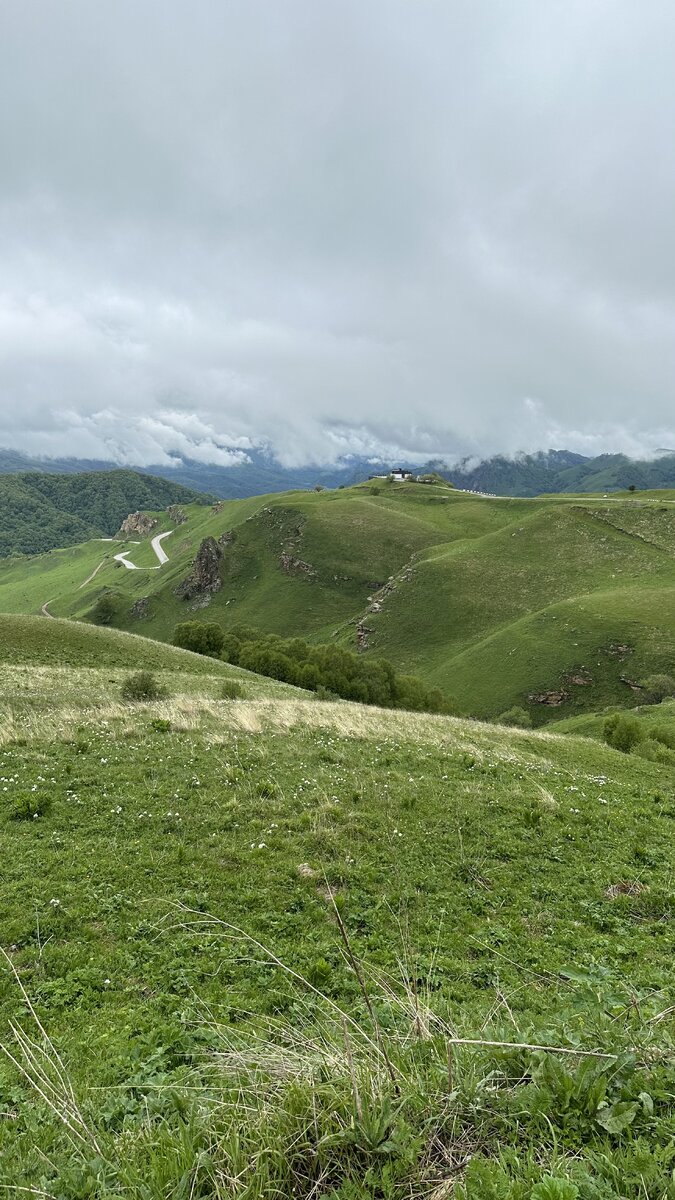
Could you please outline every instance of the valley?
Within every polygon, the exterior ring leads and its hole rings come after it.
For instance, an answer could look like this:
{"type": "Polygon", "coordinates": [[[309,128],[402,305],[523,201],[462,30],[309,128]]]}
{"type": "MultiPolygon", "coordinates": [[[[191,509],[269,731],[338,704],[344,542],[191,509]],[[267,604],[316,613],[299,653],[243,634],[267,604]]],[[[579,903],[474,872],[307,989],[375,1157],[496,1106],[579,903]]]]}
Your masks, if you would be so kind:
{"type": "Polygon", "coordinates": [[[114,626],[170,642],[176,623],[190,619],[217,621],[225,630],[244,625],[268,633],[339,645],[370,658],[389,658],[397,670],[421,676],[428,684],[440,687],[462,714],[493,718],[515,706],[523,706],[536,726],[558,717],[632,702],[631,686],[655,671],[672,672],[675,656],[675,493],[661,492],[631,496],[518,499],[474,496],[443,484],[361,484],[331,492],[299,492],[181,508],[180,526],[163,510],[154,512],[153,538],[121,534],[113,543],[91,541],[31,558],[0,560],[0,611],[38,613],[47,599],[51,615],[87,621],[101,595],[108,597],[114,626]],[[214,557],[213,578],[204,592],[182,588],[204,543],[214,557]]]}

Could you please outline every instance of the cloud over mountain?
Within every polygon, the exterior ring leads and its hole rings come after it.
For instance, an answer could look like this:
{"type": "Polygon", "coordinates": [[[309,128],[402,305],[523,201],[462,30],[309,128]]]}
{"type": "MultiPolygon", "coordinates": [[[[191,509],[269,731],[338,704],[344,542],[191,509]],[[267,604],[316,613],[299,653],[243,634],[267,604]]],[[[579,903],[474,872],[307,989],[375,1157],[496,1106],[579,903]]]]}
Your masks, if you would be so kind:
{"type": "Polygon", "coordinates": [[[267,444],[288,464],[329,460],[343,453],[482,454],[560,444],[591,454],[606,448],[641,453],[674,442],[675,162],[669,152],[675,89],[672,61],[675,10],[667,3],[514,0],[500,7],[470,0],[283,0],[207,0],[190,7],[173,0],[23,1],[3,9],[0,42],[1,161],[0,226],[0,442],[36,453],[73,454],[137,463],[161,462],[174,453],[226,465],[267,444]]]}

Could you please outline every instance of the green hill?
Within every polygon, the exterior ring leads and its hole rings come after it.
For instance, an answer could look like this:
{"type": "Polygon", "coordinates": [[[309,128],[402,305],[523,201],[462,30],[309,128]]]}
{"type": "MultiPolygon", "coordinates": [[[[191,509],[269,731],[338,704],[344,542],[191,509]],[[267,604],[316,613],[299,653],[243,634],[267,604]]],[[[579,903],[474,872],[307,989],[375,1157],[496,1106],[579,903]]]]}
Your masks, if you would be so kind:
{"type": "Polygon", "coordinates": [[[139,509],[161,509],[171,504],[208,503],[210,499],[170,481],[127,470],[110,470],[67,475],[35,472],[0,475],[0,557],[15,554],[30,555],[77,543],[95,535],[113,535],[128,514],[139,509]]]}
{"type": "Polygon", "coordinates": [[[6,1191],[95,1200],[121,1196],[264,1200],[271,1196],[408,1199],[412,1195],[463,1200],[620,1200],[628,1196],[672,1197],[672,873],[672,772],[592,741],[310,699],[288,688],[129,634],[39,617],[4,617],[0,620],[0,792],[2,947],[0,974],[0,1184],[6,1191]],[[170,694],[154,703],[129,704],[120,697],[121,674],[141,664],[156,669],[170,694]],[[221,699],[222,679],[237,676],[247,693],[240,701],[221,699]]]}
{"type": "Polygon", "coordinates": [[[188,619],[213,619],[227,629],[242,623],[279,635],[340,644],[371,657],[387,656],[397,668],[441,687],[468,714],[494,718],[515,704],[526,706],[535,722],[631,701],[630,682],[649,674],[672,670],[675,659],[675,497],[666,492],[611,497],[545,497],[521,500],[472,496],[438,485],[386,484],[358,486],[321,494],[302,492],[185,508],[186,521],[174,528],[166,511],[155,514],[169,561],[160,566],[147,537],[105,544],[95,540],[30,559],[12,559],[0,566],[0,611],[39,613],[46,602],[51,615],[87,620],[101,595],[113,598],[113,625],[170,642],[176,623],[188,619]],[[204,540],[212,537],[217,590],[178,595],[204,540]],[[139,569],[127,569],[115,556],[121,553],[139,569]]]}

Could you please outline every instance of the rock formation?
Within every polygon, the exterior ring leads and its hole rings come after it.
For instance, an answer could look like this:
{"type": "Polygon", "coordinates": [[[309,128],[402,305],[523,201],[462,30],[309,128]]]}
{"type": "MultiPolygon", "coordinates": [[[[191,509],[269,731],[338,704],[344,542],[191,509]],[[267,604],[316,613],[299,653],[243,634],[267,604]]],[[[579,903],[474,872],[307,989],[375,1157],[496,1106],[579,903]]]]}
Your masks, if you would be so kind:
{"type": "Polygon", "coordinates": [[[287,553],[283,553],[280,557],[280,565],[282,570],[287,574],[305,574],[309,576],[316,576],[316,570],[308,563],[287,553]]]}
{"type": "Polygon", "coordinates": [[[156,519],[150,517],[145,513],[138,511],[128,515],[122,523],[119,532],[126,535],[135,534],[142,536],[147,536],[158,523],[156,519]]]}
{"type": "Polygon", "coordinates": [[[206,607],[210,601],[212,594],[220,590],[222,586],[220,570],[223,552],[214,537],[209,536],[202,541],[189,573],[186,577],[175,589],[175,594],[179,599],[197,601],[196,607],[206,607]]]}
{"type": "Polygon", "coordinates": [[[181,525],[187,521],[187,517],[184,511],[179,506],[174,504],[167,507],[166,511],[170,519],[175,526],[181,525]]]}
{"type": "Polygon", "coordinates": [[[132,606],[131,611],[131,617],[138,619],[142,619],[148,616],[149,612],[150,597],[143,597],[136,600],[132,606]]]}

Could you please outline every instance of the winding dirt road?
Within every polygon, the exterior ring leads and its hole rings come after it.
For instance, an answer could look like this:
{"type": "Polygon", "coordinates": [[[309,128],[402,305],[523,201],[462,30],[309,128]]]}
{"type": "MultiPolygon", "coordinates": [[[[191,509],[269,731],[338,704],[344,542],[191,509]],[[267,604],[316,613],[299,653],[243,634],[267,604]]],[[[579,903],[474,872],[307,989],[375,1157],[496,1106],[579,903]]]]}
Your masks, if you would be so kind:
{"type": "MultiPolygon", "coordinates": [[[[139,567],[132,562],[128,561],[128,556],[132,551],[122,552],[113,556],[114,560],[121,562],[125,568],[132,570],[158,570],[170,559],[162,547],[161,542],[174,531],[169,530],[154,537],[151,541],[152,548],[158,560],[157,566],[151,567],[139,567]]],[[[84,587],[94,579],[98,572],[109,560],[105,557],[87,578],[78,586],[78,590],[84,587]]],[[[41,613],[46,617],[54,619],[53,615],[49,611],[48,607],[52,600],[48,600],[41,606],[41,613]]],[[[113,541],[113,538],[102,538],[98,541],[113,541]]]]}
{"type": "Polygon", "coordinates": [[[113,556],[115,560],[121,562],[125,568],[132,570],[153,570],[160,569],[162,565],[169,561],[168,556],[163,549],[161,545],[162,540],[170,535],[174,531],[170,530],[163,533],[156,535],[151,541],[152,548],[158,560],[158,565],[154,567],[140,567],[128,560],[128,556],[132,551],[122,552],[113,556]]]}

